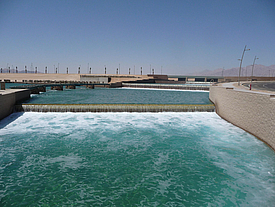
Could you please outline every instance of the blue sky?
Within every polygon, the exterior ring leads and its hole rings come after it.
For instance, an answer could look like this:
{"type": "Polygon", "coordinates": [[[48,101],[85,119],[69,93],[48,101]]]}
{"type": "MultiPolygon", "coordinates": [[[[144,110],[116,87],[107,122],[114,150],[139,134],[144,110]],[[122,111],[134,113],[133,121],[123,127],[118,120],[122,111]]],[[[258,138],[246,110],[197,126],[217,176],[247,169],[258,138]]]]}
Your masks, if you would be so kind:
{"type": "Polygon", "coordinates": [[[205,70],[212,70],[224,67],[226,69],[239,66],[239,60],[245,45],[252,50],[245,53],[243,66],[251,65],[256,54],[259,59],[256,63],[268,66],[275,64],[275,0],[269,0],[135,0],[9,0],[0,0],[0,67],[4,68],[17,66],[21,70],[26,65],[29,69],[32,63],[41,73],[47,65],[49,72],[53,73],[59,62],[59,71],[64,74],[68,66],[70,73],[76,73],[79,66],[81,66],[81,73],[87,73],[88,63],[94,73],[104,73],[104,67],[107,66],[107,73],[113,74],[120,65],[120,74],[127,74],[130,67],[132,72],[140,75],[140,67],[143,67],[143,74],[150,73],[150,66],[155,69],[155,73],[161,74],[161,67],[163,74],[185,74],[205,70]]]}

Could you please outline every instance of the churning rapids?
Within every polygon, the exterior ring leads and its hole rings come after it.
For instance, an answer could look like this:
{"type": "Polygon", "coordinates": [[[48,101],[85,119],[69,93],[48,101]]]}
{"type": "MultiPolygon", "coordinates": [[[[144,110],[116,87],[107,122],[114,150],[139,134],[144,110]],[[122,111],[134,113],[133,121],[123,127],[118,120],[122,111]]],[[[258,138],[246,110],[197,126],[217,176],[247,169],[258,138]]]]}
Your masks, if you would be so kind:
{"type": "Polygon", "coordinates": [[[15,113],[0,122],[0,206],[273,206],[275,202],[275,153],[263,143],[247,133],[223,120],[212,112],[172,113],[30,113],[15,113]]]}

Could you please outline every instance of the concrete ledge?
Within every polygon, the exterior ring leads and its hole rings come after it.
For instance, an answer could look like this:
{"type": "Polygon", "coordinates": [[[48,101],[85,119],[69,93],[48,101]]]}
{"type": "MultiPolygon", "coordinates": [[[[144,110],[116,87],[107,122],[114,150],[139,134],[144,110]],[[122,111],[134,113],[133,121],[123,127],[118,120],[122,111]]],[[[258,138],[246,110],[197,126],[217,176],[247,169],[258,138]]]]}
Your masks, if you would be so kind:
{"type": "Polygon", "coordinates": [[[22,100],[27,99],[30,97],[30,91],[25,89],[8,89],[6,90],[0,90],[0,120],[11,114],[13,111],[15,103],[22,100]]]}
{"type": "Polygon", "coordinates": [[[209,96],[210,100],[215,104],[216,113],[224,119],[237,126],[252,134],[269,145],[275,150],[275,99],[275,94],[266,93],[249,91],[250,90],[241,90],[237,88],[233,88],[229,91],[227,87],[220,86],[216,87],[210,87],[210,91],[209,96]]]}
{"type": "Polygon", "coordinates": [[[214,104],[204,105],[184,105],[162,104],[23,104],[21,105],[16,105],[15,110],[19,112],[77,112],[215,112],[214,104]]]}

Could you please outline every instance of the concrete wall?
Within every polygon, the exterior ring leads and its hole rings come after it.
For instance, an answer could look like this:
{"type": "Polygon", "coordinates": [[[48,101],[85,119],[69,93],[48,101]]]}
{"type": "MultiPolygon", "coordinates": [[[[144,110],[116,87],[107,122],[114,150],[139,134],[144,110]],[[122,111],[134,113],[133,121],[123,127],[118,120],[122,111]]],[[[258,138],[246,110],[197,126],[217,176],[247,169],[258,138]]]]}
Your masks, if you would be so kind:
{"type": "Polygon", "coordinates": [[[223,118],[233,124],[243,129],[252,134],[263,141],[269,145],[275,150],[275,95],[264,93],[254,92],[235,89],[218,86],[210,86],[210,92],[209,97],[211,101],[215,104],[216,109],[216,113],[223,118]]]}
{"type": "Polygon", "coordinates": [[[80,81],[87,81],[97,83],[108,83],[108,76],[102,76],[86,75],[81,75],[80,77],[80,81]]]}
{"type": "Polygon", "coordinates": [[[26,99],[30,97],[30,91],[25,89],[10,89],[8,90],[4,90],[0,91],[0,120],[11,114],[13,111],[14,106],[16,102],[21,100],[26,99]]]}

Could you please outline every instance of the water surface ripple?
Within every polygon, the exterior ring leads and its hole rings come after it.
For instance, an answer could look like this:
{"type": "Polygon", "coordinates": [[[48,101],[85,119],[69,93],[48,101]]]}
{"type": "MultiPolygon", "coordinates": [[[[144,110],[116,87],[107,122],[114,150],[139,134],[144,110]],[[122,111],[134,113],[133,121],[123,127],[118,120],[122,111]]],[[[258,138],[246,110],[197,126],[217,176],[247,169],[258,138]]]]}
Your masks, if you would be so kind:
{"type": "Polygon", "coordinates": [[[272,206],[275,201],[275,154],[271,149],[251,135],[219,118],[215,113],[63,113],[31,113],[15,113],[0,122],[0,206],[272,206]]]}
{"type": "Polygon", "coordinates": [[[45,93],[42,93],[38,95],[32,95],[32,98],[26,101],[25,103],[44,104],[210,104],[209,97],[209,92],[195,91],[168,90],[164,90],[158,89],[154,90],[140,89],[135,89],[115,88],[107,89],[103,88],[87,89],[84,87],[80,87],[76,89],[64,89],[64,91],[49,90],[45,93]]]}

